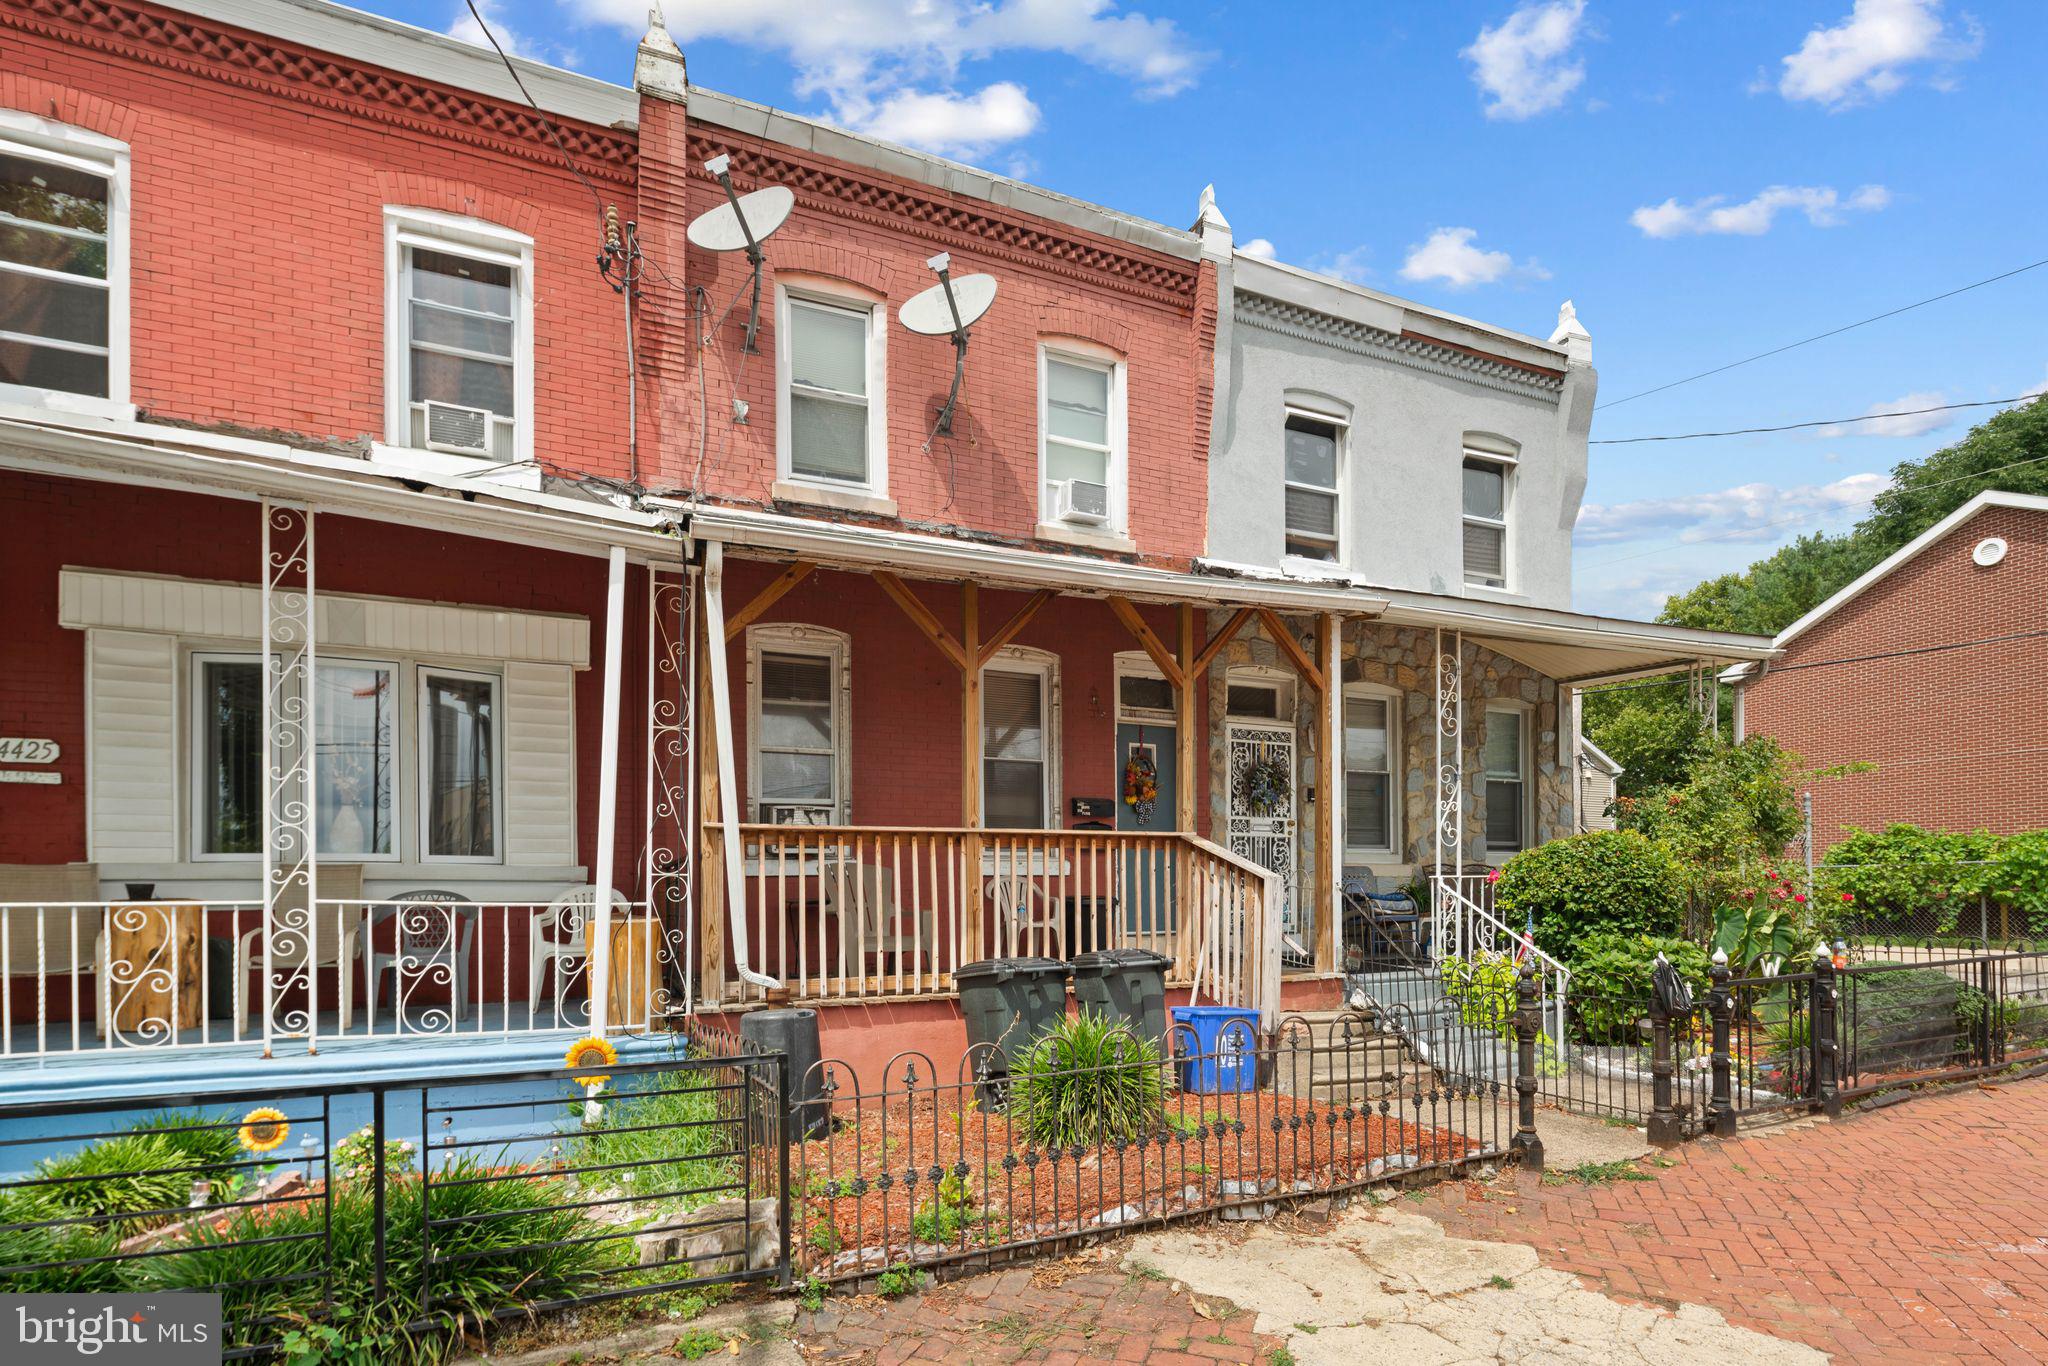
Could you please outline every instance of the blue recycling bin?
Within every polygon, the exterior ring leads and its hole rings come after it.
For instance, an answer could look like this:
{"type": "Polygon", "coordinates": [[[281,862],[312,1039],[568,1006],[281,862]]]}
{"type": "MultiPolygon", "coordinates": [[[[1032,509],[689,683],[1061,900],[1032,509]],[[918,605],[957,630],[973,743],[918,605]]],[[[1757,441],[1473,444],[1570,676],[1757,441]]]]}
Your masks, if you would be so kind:
{"type": "Polygon", "coordinates": [[[1235,1006],[1176,1006],[1171,1009],[1177,1042],[1184,1044],[1188,1036],[1181,1028],[1193,1034],[1194,1052],[1181,1058],[1180,1081],[1182,1090],[1205,1095],[1254,1091],[1258,1073],[1258,1012],[1235,1006]]]}

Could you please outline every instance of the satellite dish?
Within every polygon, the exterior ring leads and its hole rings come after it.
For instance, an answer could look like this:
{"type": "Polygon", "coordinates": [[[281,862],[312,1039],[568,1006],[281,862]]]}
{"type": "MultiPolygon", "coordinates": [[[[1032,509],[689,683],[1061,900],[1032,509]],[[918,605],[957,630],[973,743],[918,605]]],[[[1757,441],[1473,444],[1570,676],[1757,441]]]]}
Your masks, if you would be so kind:
{"type": "Polygon", "coordinates": [[[752,300],[743,349],[749,353],[757,353],[763,254],[760,245],[786,222],[794,206],[794,192],[786,187],[768,186],[740,197],[731,183],[729,154],[722,154],[705,162],[704,169],[718,180],[728,201],[702,214],[688,225],[685,236],[691,244],[713,252],[744,251],[750,263],[752,300]]]}
{"type": "Polygon", "coordinates": [[[938,274],[939,283],[905,301],[898,314],[905,328],[919,335],[938,336],[951,335],[955,351],[955,369],[950,393],[934,424],[933,435],[948,435],[962,382],[970,328],[985,315],[994,302],[999,282],[989,274],[974,274],[955,280],[950,275],[950,254],[940,252],[925,263],[938,274]]]}
{"type": "Polygon", "coordinates": [[[758,242],[771,236],[789,217],[795,202],[793,191],[783,186],[769,186],[735,198],[700,215],[688,225],[686,236],[691,244],[711,252],[729,252],[757,248],[758,242]]]}

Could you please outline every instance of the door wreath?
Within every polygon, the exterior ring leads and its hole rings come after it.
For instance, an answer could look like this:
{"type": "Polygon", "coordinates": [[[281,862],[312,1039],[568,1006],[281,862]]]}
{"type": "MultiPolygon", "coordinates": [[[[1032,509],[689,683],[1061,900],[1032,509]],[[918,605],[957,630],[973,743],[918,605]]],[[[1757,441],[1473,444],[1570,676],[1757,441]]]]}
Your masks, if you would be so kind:
{"type": "Polygon", "coordinates": [[[1242,804],[1251,809],[1269,811],[1286,803],[1290,795],[1292,776],[1287,765],[1278,758],[1268,756],[1253,760],[1244,767],[1238,778],[1238,795],[1242,804]]]}
{"type": "Polygon", "coordinates": [[[1149,747],[1141,743],[1132,747],[1125,766],[1123,781],[1123,801],[1133,812],[1140,823],[1148,822],[1156,805],[1158,794],[1156,765],[1149,747]]]}

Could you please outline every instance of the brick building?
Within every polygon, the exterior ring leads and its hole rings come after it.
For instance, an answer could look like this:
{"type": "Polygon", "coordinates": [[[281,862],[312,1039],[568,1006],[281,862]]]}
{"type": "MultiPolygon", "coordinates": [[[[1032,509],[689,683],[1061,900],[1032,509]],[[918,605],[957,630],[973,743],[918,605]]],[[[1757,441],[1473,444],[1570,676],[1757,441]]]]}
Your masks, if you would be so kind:
{"type": "MultiPolygon", "coordinates": [[[[630,89],[519,61],[529,103],[493,52],[314,0],[11,1],[0,12],[0,562],[11,596],[0,652],[0,914],[9,1051],[72,1057],[47,1083],[109,1075],[131,1047],[162,1046],[193,1076],[218,1077],[221,1044],[310,1052],[322,1039],[467,1037],[515,1062],[560,1051],[562,1031],[646,1026],[658,1012],[817,1004],[837,1053],[958,1046],[953,970],[987,955],[1141,945],[1167,954],[1174,988],[1270,1013],[1338,995],[1343,861],[1313,851],[1371,849],[1373,873],[1396,882],[1493,862],[1573,827],[1569,693],[1589,681],[1767,655],[1757,640],[1572,615],[1553,563],[1582,479],[1591,340],[1569,314],[1546,342],[1331,282],[1243,266],[1211,196],[1182,230],[692,86],[668,33],[649,30],[630,89]],[[1370,356],[1376,393],[1451,445],[1364,440],[1380,399],[1311,416],[1327,452],[1356,423],[1354,512],[1384,487],[1449,490],[1485,465],[1488,507],[1432,506],[1426,525],[1513,549],[1484,585],[1209,560],[1215,400],[1235,379],[1218,326],[1305,329],[1331,366],[1370,356]],[[949,429],[935,420],[955,381],[956,344],[902,326],[904,304],[939,281],[992,276],[996,301],[971,328],[949,429]],[[755,280],[747,254],[695,244],[689,227],[760,191],[788,192],[755,280]]],[[[1236,430],[1294,433],[1293,398],[1259,384],[1234,402],[1236,430]]],[[[1461,936],[1498,929],[1448,881],[1461,936]]]]}
{"type": "Polygon", "coordinates": [[[2048,629],[2048,498],[1988,491],[1975,497],[1782,632],[1773,643],[1784,653],[1763,667],[1740,668],[1739,725],[1743,733],[1768,735],[1812,766],[1870,763],[1870,770],[1820,782],[1813,786],[1815,844],[1822,851],[1840,841],[1848,827],[1875,830],[1900,821],[1932,828],[2005,833],[2048,826],[2048,801],[2037,778],[2048,743],[2048,687],[2041,678],[2042,636],[2048,629]]]}

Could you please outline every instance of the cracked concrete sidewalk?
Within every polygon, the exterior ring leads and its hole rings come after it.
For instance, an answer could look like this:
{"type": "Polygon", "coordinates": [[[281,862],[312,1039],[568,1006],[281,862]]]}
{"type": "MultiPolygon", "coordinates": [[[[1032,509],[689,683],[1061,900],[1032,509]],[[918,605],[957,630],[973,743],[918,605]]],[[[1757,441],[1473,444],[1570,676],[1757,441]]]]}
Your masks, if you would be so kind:
{"type": "Polygon", "coordinates": [[[1686,1304],[1672,1311],[1622,1302],[1586,1288],[1575,1275],[1545,1269],[1529,1246],[1453,1239],[1433,1220],[1392,1207],[1359,1205],[1319,1229],[1292,1229],[1274,1225],[1211,1225],[1140,1235],[1123,1249],[1126,1270],[1163,1273],[1196,1292],[1257,1309],[1256,1332],[1280,1337],[1301,1366],[1354,1366],[1361,1360],[1392,1363],[1553,1362],[1749,1363],[1815,1363],[1828,1359],[1811,1348],[1730,1324],[1717,1310],[1686,1304]]]}

